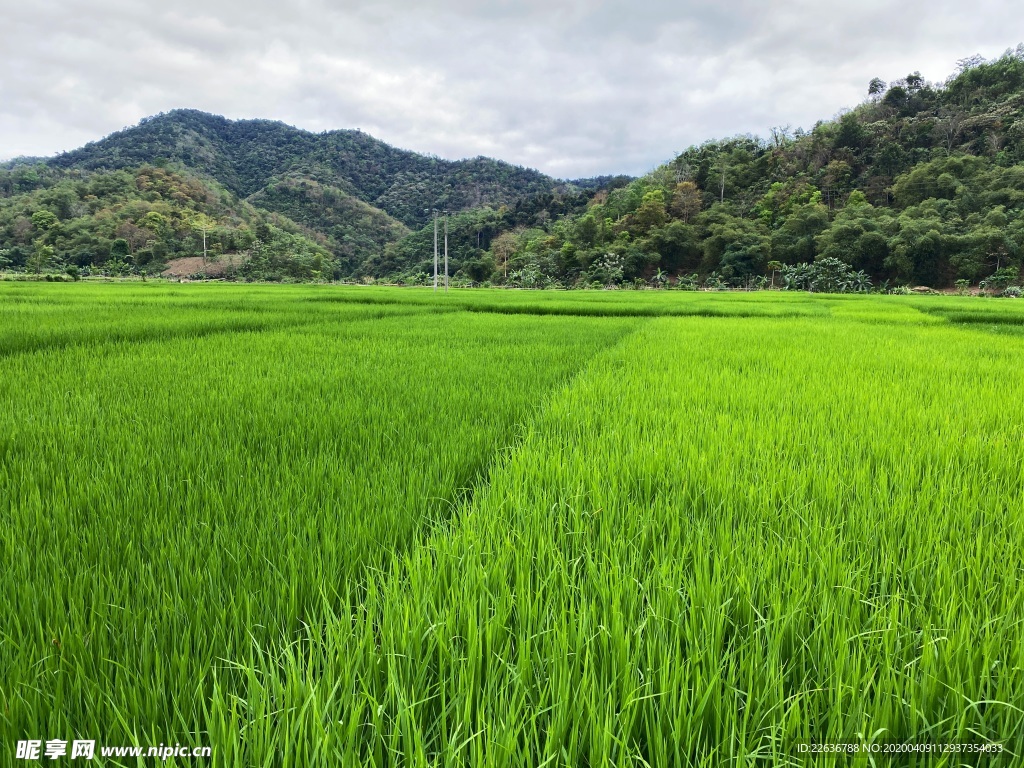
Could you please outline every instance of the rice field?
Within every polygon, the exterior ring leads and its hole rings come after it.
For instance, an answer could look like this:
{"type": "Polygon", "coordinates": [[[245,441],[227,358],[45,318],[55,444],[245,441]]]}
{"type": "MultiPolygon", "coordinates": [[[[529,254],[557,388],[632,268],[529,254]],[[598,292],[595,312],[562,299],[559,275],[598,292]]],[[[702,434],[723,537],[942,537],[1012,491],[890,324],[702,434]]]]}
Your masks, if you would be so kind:
{"type": "MultiPolygon", "coordinates": [[[[0,284],[0,703],[0,756],[13,765],[19,739],[95,739],[100,744],[209,744],[211,759],[169,758],[165,765],[270,766],[548,766],[1024,765],[1024,302],[975,298],[658,292],[521,292],[289,286],[0,284]],[[860,744],[857,754],[812,753],[817,744],[860,744]],[[888,752],[902,745],[961,745],[954,750],[888,752]],[[999,744],[999,756],[970,749],[999,744]]],[[[148,765],[159,760],[100,757],[97,765],[148,765]]]]}

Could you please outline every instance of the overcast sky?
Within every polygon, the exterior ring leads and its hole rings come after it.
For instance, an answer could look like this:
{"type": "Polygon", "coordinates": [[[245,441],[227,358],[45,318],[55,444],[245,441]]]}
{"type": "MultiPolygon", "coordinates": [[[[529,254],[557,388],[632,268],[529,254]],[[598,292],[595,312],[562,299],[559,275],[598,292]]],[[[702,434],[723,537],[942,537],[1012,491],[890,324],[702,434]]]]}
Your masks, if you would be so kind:
{"type": "Polygon", "coordinates": [[[76,147],[156,113],[180,107],[196,108],[233,118],[270,117],[313,131],[356,127],[394,145],[449,158],[485,155],[536,168],[559,177],[646,172],[695,142],[740,133],[766,134],[773,125],[809,126],[861,101],[872,76],[892,80],[919,69],[928,80],[944,80],[961,58],[977,53],[991,58],[1024,40],[1019,4],[1010,0],[915,0],[838,3],[821,0],[639,0],[624,2],[382,0],[359,3],[332,0],[184,0],[157,4],[125,0],[0,0],[0,157],[53,154],[76,147]]]}

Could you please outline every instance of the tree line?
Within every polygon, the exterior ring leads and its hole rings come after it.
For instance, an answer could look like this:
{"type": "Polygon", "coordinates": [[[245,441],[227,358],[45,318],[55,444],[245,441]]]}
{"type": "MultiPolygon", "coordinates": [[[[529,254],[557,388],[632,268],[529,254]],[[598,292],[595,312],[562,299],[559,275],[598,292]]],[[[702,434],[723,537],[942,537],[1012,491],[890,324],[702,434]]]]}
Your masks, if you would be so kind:
{"type": "Polygon", "coordinates": [[[268,121],[233,121],[193,111],[170,112],[51,161],[7,163],[0,171],[0,270],[156,274],[174,259],[202,255],[204,261],[230,257],[229,276],[250,279],[382,279],[413,284],[427,281],[433,262],[433,209],[449,209],[449,259],[457,284],[582,287],[621,285],[745,287],[788,285],[877,286],[979,284],[1006,287],[1020,282],[1024,248],[1024,45],[990,61],[972,56],[944,84],[928,83],[916,71],[890,84],[874,77],[862,105],[807,130],[778,127],[768,137],[740,136],[694,145],[642,178],[605,177],[562,184],[541,174],[483,158],[453,163],[392,148],[356,130],[313,134],[268,121]]]}
{"type": "Polygon", "coordinates": [[[172,260],[191,257],[203,260],[194,272],[201,276],[210,265],[230,264],[230,269],[217,271],[241,279],[278,280],[339,279],[342,275],[339,262],[325,246],[323,237],[280,215],[261,211],[212,181],[180,171],[145,166],[135,170],[89,173],[36,166],[19,165],[0,173],[0,269],[37,275],[58,274],[74,277],[93,275],[159,274],[172,260]]]}
{"type": "MultiPolygon", "coordinates": [[[[1004,283],[1019,282],[1024,248],[1024,46],[989,62],[976,57],[961,62],[958,73],[943,84],[928,84],[917,72],[889,85],[876,78],[869,83],[867,100],[855,109],[806,131],[777,128],[766,139],[744,136],[693,146],[643,178],[596,191],[579,211],[539,210],[526,220],[516,218],[508,208],[463,213],[451,221],[454,269],[463,280],[523,286],[698,283],[742,287],[760,285],[784,268],[836,259],[877,285],[951,286],[958,281],[1004,283]]],[[[415,283],[430,266],[429,225],[390,247],[385,260],[367,265],[367,272],[415,283]]]]}

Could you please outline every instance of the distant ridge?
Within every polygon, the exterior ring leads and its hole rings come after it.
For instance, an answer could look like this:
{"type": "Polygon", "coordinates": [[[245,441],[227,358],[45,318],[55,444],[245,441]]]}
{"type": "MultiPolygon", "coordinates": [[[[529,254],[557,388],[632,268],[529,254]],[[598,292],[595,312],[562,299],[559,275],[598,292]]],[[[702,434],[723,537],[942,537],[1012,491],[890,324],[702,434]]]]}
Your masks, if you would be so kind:
{"type": "Polygon", "coordinates": [[[562,183],[540,172],[482,157],[452,162],[395,148],[359,130],[336,130],[318,134],[290,126],[282,122],[258,119],[236,121],[195,110],[181,109],[143,119],[138,125],[45,161],[54,168],[91,170],[132,168],[144,164],[178,163],[209,176],[243,198],[261,193],[266,205],[281,197],[268,192],[281,183],[293,187],[305,180],[338,196],[352,196],[408,227],[420,226],[430,218],[426,210],[437,207],[458,211],[483,205],[497,206],[557,188],[562,183]]]}

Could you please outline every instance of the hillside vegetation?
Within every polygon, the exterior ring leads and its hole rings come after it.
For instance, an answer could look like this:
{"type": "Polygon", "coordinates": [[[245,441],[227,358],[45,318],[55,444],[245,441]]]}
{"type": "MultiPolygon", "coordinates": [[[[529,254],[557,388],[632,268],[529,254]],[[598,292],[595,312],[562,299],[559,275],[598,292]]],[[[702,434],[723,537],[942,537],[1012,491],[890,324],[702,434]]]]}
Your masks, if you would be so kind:
{"type": "MultiPolygon", "coordinates": [[[[248,261],[255,253],[242,231],[258,218],[294,238],[300,263],[319,247],[320,268],[249,270],[249,275],[325,279],[336,277],[424,282],[433,267],[433,209],[449,209],[449,259],[456,284],[485,283],[524,287],[612,285],[706,287],[788,287],[861,290],[906,284],[938,287],[979,282],[1001,289],[1019,283],[1024,243],[1024,45],[994,60],[967,59],[944,84],[928,83],[916,72],[890,84],[871,79],[865,103],[809,130],[773,129],[769,138],[742,136],[695,145],[639,180],[617,176],[563,183],[535,171],[484,158],[453,162],[396,149],[358,131],[307,132],[265,120],[233,121],[189,109],[163,114],[83,148],[43,162],[17,162],[0,171],[0,255],[11,268],[29,269],[44,260],[56,269],[83,264],[106,270],[111,252],[119,258],[129,242],[123,269],[157,271],[166,257],[196,252],[195,239],[181,225],[170,238],[143,222],[148,207],[118,208],[116,225],[149,230],[136,247],[130,237],[118,234],[91,184],[128,200],[150,193],[139,180],[159,172],[206,188],[205,198],[224,201],[211,215],[222,250],[248,261]],[[60,230],[99,232],[89,243],[32,224],[35,214],[55,216],[60,230]]],[[[293,241],[274,235],[285,256],[293,241]]]]}
{"type": "Polygon", "coordinates": [[[229,275],[242,278],[310,280],[341,277],[339,262],[326,247],[327,238],[281,215],[257,208],[210,180],[186,172],[146,166],[132,170],[86,173],[20,165],[10,172],[0,172],[0,267],[38,274],[60,272],[75,276],[97,271],[110,275],[158,272],[172,259],[202,256],[207,264],[225,268],[229,275]]]}
{"type": "Polygon", "coordinates": [[[102,169],[132,167],[140,164],[173,161],[201,170],[240,196],[254,195],[282,176],[305,178],[365,201],[408,226],[426,223],[431,207],[457,210],[489,204],[497,205],[550,189],[558,183],[542,173],[482,157],[460,161],[449,161],[398,149],[357,130],[339,130],[316,134],[269,120],[231,120],[193,110],[177,110],[144,120],[138,125],[49,161],[57,168],[102,169]]]}
{"type": "MultiPolygon", "coordinates": [[[[903,283],[947,286],[958,280],[986,280],[1000,287],[1019,281],[1024,235],[1024,46],[988,63],[977,58],[961,62],[958,73],[943,85],[926,83],[917,72],[889,85],[872,79],[867,100],[857,108],[808,131],[779,128],[767,139],[743,136],[693,146],[649,174],[617,189],[597,190],[584,211],[488,229],[484,253],[473,235],[481,215],[463,215],[452,220],[452,267],[473,280],[490,270],[492,280],[526,287],[632,283],[664,285],[680,277],[682,285],[768,285],[788,275],[799,281],[797,265],[836,259],[861,276],[860,286],[903,283]]],[[[408,278],[423,270],[424,247],[409,248],[415,235],[391,249],[408,278]]]]}
{"type": "MultiPolygon", "coordinates": [[[[282,214],[314,231],[333,257],[338,276],[365,273],[367,261],[379,258],[383,248],[429,220],[433,208],[457,210],[509,204],[530,195],[545,194],[565,185],[541,173],[483,157],[453,162],[394,148],[360,131],[344,130],[316,134],[267,120],[235,121],[193,110],[177,110],[151,118],[80,149],[35,164],[35,174],[50,178],[63,171],[70,177],[155,166],[197,173],[224,189],[266,211],[282,214]]],[[[0,197],[25,188],[24,180],[0,174],[0,197]]],[[[29,163],[8,164],[9,170],[25,172],[29,163]]]]}

